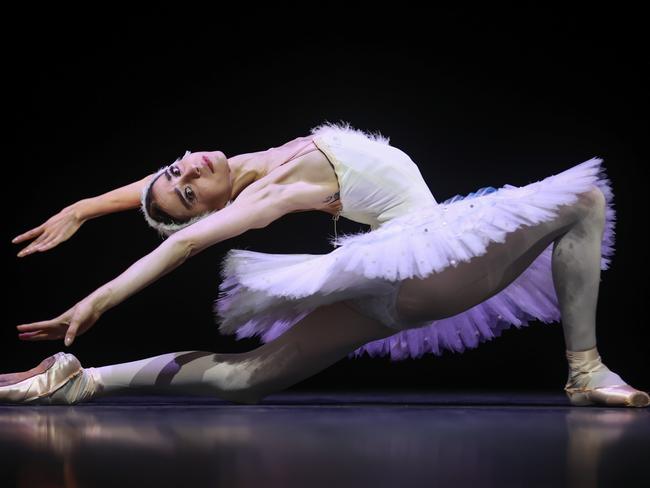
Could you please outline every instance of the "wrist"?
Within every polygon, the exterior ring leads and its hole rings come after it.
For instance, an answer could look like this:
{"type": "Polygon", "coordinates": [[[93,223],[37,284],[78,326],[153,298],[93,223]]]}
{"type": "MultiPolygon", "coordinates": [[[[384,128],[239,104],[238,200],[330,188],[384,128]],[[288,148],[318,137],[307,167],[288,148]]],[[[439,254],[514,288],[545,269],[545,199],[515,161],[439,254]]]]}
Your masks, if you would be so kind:
{"type": "Polygon", "coordinates": [[[98,289],[89,296],[88,298],[92,301],[93,307],[100,315],[116,305],[113,299],[113,295],[110,288],[105,285],[98,289]]]}
{"type": "Polygon", "coordinates": [[[89,212],[90,205],[90,199],[83,199],[73,204],[68,207],[78,221],[83,222],[87,220],[92,217],[89,212]]]}

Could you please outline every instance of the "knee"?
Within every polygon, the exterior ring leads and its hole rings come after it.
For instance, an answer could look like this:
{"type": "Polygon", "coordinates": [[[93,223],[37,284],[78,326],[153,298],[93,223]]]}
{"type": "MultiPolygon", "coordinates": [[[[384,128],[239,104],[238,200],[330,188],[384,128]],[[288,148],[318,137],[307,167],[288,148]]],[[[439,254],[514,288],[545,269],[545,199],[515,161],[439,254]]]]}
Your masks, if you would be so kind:
{"type": "Polygon", "coordinates": [[[287,383],[281,372],[279,372],[272,367],[265,367],[254,374],[247,374],[244,380],[239,382],[235,385],[231,383],[227,388],[223,389],[219,395],[223,398],[236,403],[255,405],[259,403],[262,399],[287,387],[287,383]]]}
{"type": "Polygon", "coordinates": [[[588,216],[600,218],[604,218],[606,209],[606,198],[603,192],[599,187],[594,185],[588,190],[579,195],[580,201],[588,216]]]}
{"type": "Polygon", "coordinates": [[[211,378],[204,378],[204,384],[207,383],[210,394],[225,400],[236,403],[247,404],[256,404],[266,395],[259,381],[256,381],[248,372],[238,369],[226,375],[222,374],[217,375],[211,378]]]}

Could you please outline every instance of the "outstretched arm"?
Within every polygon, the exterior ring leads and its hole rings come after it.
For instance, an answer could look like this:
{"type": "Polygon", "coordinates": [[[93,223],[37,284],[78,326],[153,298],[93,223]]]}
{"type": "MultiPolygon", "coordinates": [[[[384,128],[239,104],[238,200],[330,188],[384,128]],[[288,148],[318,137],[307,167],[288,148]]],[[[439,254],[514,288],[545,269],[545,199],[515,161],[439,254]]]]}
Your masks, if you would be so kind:
{"type": "Polygon", "coordinates": [[[291,210],[290,200],[285,200],[284,196],[285,192],[281,186],[270,185],[252,194],[243,195],[228,206],[177,232],[160,244],[155,250],[139,260],[119,276],[96,291],[102,305],[101,312],[108,310],[179,266],[187,259],[212,245],[242,234],[251,229],[265,227],[291,210]]]}
{"type": "MultiPolygon", "coordinates": [[[[129,297],[179,266],[189,257],[196,254],[210,245],[241,234],[250,229],[263,227],[291,210],[291,205],[281,200],[284,190],[272,185],[252,194],[243,195],[230,205],[183,229],[162,242],[156,249],[136,262],[120,275],[96,290],[69,310],[55,319],[16,326],[22,334],[18,337],[27,340],[41,340],[65,338],[66,345],[70,344],[76,335],[82,334],[95,323],[104,312],[124,301],[129,297]]],[[[297,201],[290,198],[287,202],[297,201]]]]}
{"type": "Polygon", "coordinates": [[[140,192],[153,176],[151,174],[140,180],[95,197],[83,199],[65,208],[42,224],[14,238],[11,243],[18,244],[30,239],[37,238],[18,253],[17,257],[23,257],[33,253],[48,250],[71,237],[79,228],[87,220],[111,213],[139,207],[140,201],[140,192]]]}

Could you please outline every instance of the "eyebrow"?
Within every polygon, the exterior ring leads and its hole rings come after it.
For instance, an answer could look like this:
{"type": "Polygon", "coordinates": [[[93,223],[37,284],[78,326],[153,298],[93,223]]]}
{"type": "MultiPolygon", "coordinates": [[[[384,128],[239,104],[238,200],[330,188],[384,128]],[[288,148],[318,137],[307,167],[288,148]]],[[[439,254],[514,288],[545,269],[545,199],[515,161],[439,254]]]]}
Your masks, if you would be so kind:
{"type": "MultiPolygon", "coordinates": [[[[191,209],[191,205],[186,201],[182,194],[178,189],[179,188],[174,188],[174,190],[182,204],[184,205],[186,209],[191,209]]],[[[164,173],[167,179],[167,180],[171,182],[171,176],[169,173],[169,168],[167,168],[164,173]]]]}

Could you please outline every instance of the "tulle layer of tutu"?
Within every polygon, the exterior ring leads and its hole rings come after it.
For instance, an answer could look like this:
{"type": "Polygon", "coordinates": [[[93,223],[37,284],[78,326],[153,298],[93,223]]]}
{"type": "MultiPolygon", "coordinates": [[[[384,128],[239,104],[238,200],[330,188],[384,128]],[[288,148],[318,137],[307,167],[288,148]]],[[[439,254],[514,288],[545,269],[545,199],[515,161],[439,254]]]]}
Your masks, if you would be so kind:
{"type": "MultiPolygon", "coordinates": [[[[336,248],[328,254],[273,254],[237,249],[229,250],[221,265],[222,280],[214,309],[221,334],[236,334],[237,338],[259,336],[264,343],[273,340],[319,306],[343,300],[386,293],[390,288],[386,282],[426,276],[485,253],[490,242],[504,242],[507,234],[522,226],[533,225],[553,218],[559,206],[576,202],[579,194],[595,186],[600,188],[606,199],[606,219],[601,248],[601,269],[606,270],[614,253],[615,215],[611,185],[599,158],[593,158],[555,175],[521,187],[507,185],[498,189],[487,187],[464,197],[458,195],[441,203],[425,205],[390,221],[372,231],[340,235],[330,241],[336,248]]],[[[551,267],[552,243],[535,260],[514,282],[491,298],[453,317],[432,321],[421,327],[401,330],[400,324],[393,324],[397,334],[364,345],[350,353],[348,357],[389,355],[392,360],[416,358],[428,353],[439,355],[445,350],[461,352],[499,336],[505,328],[527,326],[529,321],[557,322],[561,317],[553,283],[551,267]]]]}

